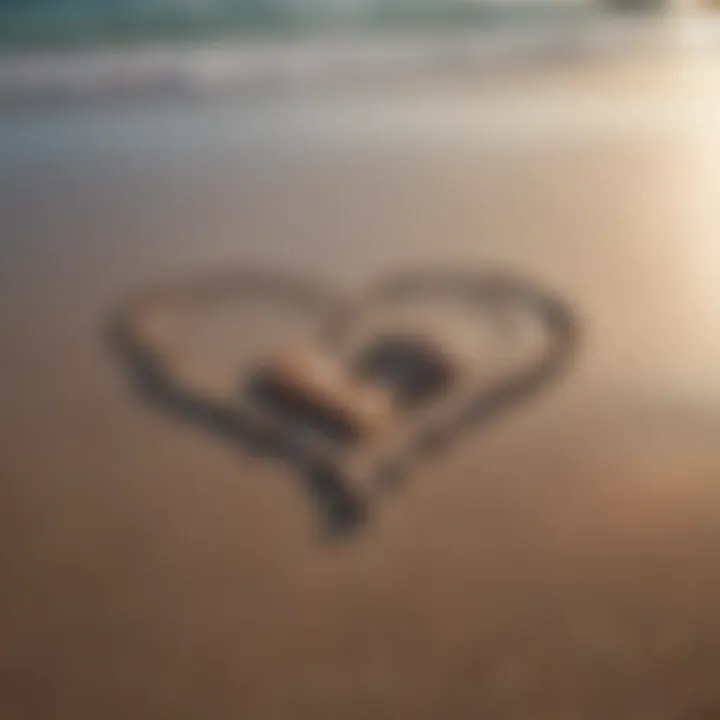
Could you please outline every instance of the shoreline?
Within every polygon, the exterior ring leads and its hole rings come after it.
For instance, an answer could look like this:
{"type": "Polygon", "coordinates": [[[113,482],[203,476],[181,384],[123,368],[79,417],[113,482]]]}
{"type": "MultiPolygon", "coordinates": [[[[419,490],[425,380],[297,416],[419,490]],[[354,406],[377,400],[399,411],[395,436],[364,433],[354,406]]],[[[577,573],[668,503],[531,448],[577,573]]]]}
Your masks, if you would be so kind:
{"type": "Polygon", "coordinates": [[[536,67],[559,61],[591,59],[668,50],[676,36],[676,23],[669,17],[645,18],[607,18],[542,27],[531,27],[396,34],[386,36],[322,37],[287,40],[252,40],[195,45],[161,44],[119,49],[98,49],[43,53],[0,55],[0,105],[17,101],[176,92],[239,91],[270,87],[293,87],[326,82],[401,78],[417,72],[481,72],[520,67],[536,67]]]}

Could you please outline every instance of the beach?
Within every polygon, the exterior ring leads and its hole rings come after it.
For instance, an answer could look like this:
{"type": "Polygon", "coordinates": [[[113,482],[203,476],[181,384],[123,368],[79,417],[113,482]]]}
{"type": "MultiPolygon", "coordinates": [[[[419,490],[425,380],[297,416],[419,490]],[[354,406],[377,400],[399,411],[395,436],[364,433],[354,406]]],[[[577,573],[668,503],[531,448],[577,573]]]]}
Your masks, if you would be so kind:
{"type": "MultiPolygon", "coordinates": [[[[418,77],[390,84],[115,99],[6,106],[0,113],[0,622],[0,716],[21,719],[370,718],[712,718],[720,712],[719,544],[720,534],[720,383],[718,207],[720,100],[716,58],[672,56],[552,67],[515,75],[418,77]],[[321,511],[289,465],[257,456],[138,398],[102,333],[109,313],[140,284],[204,269],[270,267],[310,276],[345,291],[359,290],[387,272],[417,267],[512,268],[552,289],[574,307],[584,338],[578,359],[553,385],[453,444],[446,454],[416,463],[400,488],[377,499],[367,524],[339,540],[325,536],[321,511]]],[[[264,322],[260,314],[237,329],[250,346],[264,322]]]]}

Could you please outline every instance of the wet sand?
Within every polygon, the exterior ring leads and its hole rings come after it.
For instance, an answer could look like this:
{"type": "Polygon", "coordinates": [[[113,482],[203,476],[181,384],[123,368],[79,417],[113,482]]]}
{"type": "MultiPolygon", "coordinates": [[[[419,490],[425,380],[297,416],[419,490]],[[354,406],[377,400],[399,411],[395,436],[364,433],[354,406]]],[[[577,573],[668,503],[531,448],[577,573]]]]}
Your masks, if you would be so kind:
{"type": "MultiPolygon", "coordinates": [[[[558,71],[502,82],[419,82],[400,88],[215,100],[211,98],[8,110],[0,118],[0,583],[0,715],[3,719],[116,718],[592,718],[696,720],[720,716],[720,567],[716,555],[720,539],[720,383],[718,207],[720,97],[714,61],[558,71]],[[310,273],[341,286],[359,287],[386,269],[435,265],[511,266],[571,299],[584,327],[583,355],[561,382],[411,471],[403,486],[380,500],[367,527],[339,542],[324,538],[319,510],[288,467],[259,458],[139,401],[100,335],[105,313],[138,283],[193,268],[264,265],[310,273]]],[[[249,344],[257,337],[257,318],[241,328],[249,344]]]]}

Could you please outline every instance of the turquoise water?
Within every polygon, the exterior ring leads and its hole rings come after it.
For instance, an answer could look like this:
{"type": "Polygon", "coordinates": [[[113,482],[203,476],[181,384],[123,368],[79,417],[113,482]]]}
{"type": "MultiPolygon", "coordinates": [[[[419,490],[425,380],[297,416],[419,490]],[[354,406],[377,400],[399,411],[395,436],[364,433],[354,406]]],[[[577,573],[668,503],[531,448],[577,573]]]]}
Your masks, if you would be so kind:
{"type": "Polygon", "coordinates": [[[579,7],[563,7],[556,4],[508,5],[500,0],[495,4],[474,2],[470,0],[361,0],[319,4],[310,0],[290,4],[284,0],[0,0],[0,49],[125,44],[162,40],[205,40],[261,35],[287,35],[347,32],[373,32],[400,29],[491,27],[508,23],[542,22],[584,13],[579,7]]]}

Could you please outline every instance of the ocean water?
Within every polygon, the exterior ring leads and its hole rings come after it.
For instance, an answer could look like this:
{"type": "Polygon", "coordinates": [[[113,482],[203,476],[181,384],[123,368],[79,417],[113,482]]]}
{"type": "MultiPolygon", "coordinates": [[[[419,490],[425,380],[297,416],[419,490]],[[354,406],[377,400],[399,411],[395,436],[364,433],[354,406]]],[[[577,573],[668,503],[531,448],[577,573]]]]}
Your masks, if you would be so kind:
{"type": "Polygon", "coordinates": [[[213,40],[253,36],[279,36],[330,33],[368,33],[407,29],[450,28],[490,28],[509,24],[544,23],[588,13],[591,5],[581,0],[516,0],[506,3],[495,0],[387,0],[259,0],[154,0],[150,2],[111,0],[0,0],[0,50],[33,48],[120,45],[161,41],[213,40]]]}

